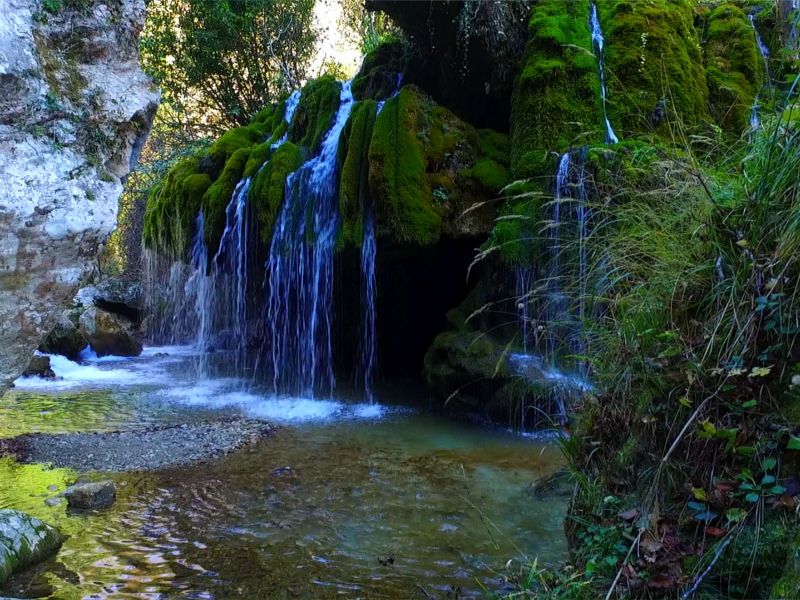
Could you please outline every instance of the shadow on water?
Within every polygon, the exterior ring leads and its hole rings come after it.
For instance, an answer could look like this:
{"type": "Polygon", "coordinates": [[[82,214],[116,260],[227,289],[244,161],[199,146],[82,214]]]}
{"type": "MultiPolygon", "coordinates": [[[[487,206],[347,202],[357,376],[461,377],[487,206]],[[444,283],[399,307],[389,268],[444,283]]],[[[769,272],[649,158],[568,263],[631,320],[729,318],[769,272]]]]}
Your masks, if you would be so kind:
{"type": "Polygon", "coordinates": [[[145,473],[114,474],[119,496],[111,510],[86,514],[69,514],[63,504],[52,506],[45,504],[78,475],[72,471],[0,460],[0,507],[23,509],[61,528],[70,538],[55,558],[0,588],[0,596],[75,598],[94,597],[197,598],[452,597],[456,590],[468,597],[503,588],[503,566],[510,559],[555,563],[565,558],[566,548],[562,529],[566,506],[563,498],[543,499],[533,493],[532,484],[562,467],[560,454],[553,445],[450,421],[407,408],[389,407],[366,416],[331,400],[332,411],[282,398],[283,404],[255,394],[236,395],[221,385],[203,401],[202,384],[172,377],[169,382],[89,389],[21,389],[0,400],[4,436],[33,431],[103,430],[144,426],[167,419],[207,418],[242,411],[253,416],[259,404],[266,415],[278,407],[289,414],[317,416],[290,419],[264,442],[202,465],[145,473]],[[216,400],[225,409],[209,410],[216,400]]]}

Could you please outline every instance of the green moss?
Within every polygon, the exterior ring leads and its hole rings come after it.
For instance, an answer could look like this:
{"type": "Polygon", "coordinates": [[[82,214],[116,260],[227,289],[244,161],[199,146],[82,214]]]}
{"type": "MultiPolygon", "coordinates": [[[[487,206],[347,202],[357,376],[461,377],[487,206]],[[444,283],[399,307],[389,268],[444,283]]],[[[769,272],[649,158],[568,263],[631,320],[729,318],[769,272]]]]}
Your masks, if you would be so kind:
{"type": "Polygon", "coordinates": [[[490,158],[482,158],[471,168],[464,171],[463,173],[466,177],[470,177],[476,181],[482,188],[491,193],[496,194],[510,181],[510,173],[507,167],[490,158]]]}
{"type": "Polygon", "coordinates": [[[299,145],[309,147],[313,154],[319,147],[325,134],[330,128],[339,105],[341,85],[333,76],[327,75],[309,82],[304,88],[292,123],[289,130],[291,140],[299,145]]]}
{"type": "Polygon", "coordinates": [[[226,209],[237,185],[242,178],[246,164],[250,156],[251,150],[248,146],[235,150],[225,165],[221,174],[206,191],[202,199],[202,207],[205,213],[206,225],[206,240],[211,253],[215,252],[223,232],[226,218],[226,209]]]}
{"type": "Polygon", "coordinates": [[[213,166],[212,172],[209,173],[214,179],[236,152],[243,149],[249,149],[265,140],[269,133],[268,127],[263,123],[254,122],[249,125],[230,130],[221,136],[208,150],[208,156],[213,166]]]}
{"type": "MultiPolygon", "coordinates": [[[[773,516],[759,525],[745,527],[722,556],[714,573],[720,589],[727,591],[729,597],[754,598],[766,598],[774,582],[780,578],[787,566],[797,539],[798,528],[794,523],[786,522],[781,517],[773,516]]],[[[786,572],[786,578],[779,581],[773,588],[773,592],[796,577],[791,568],[786,572]]],[[[797,587],[787,596],[777,596],[784,598],[796,598],[797,587]]]]}
{"type": "Polygon", "coordinates": [[[595,59],[592,50],[588,19],[590,5],[588,0],[542,0],[534,6],[529,23],[529,40],[524,54],[522,68],[513,92],[511,122],[511,162],[513,175],[518,178],[534,176],[549,171],[548,152],[562,152],[573,145],[602,140],[599,78],[595,59]]]}
{"type": "Polygon", "coordinates": [[[671,131],[667,123],[677,117],[687,127],[695,126],[706,120],[708,93],[698,34],[694,26],[693,4],[687,0],[617,0],[600,4],[600,17],[604,26],[606,42],[605,54],[608,94],[608,117],[622,138],[658,127],[665,135],[671,131]],[[665,105],[667,119],[653,119],[654,113],[662,100],[665,105]]]}
{"type": "Polygon", "coordinates": [[[385,99],[396,90],[398,74],[404,74],[411,50],[406,42],[396,39],[382,43],[365,57],[359,72],[353,80],[352,87],[354,97],[358,100],[371,99],[376,100],[385,99]]]}
{"type": "Polygon", "coordinates": [[[272,154],[273,151],[271,139],[252,149],[243,173],[243,177],[249,177],[253,175],[265,164],[272,154]]]}
{"type": "Polygon", "coordinates": [[[751,109],[756,97],[764,82],[764,63],[759,51],[752,27],[746,14],[739,8],[730,3],[726,3],[712,10],[705,23],[705,50],[707,79],[709,90],[710,113],[716,122],[729,132],[738,133],[748,127],[751,109]]]}
{"type": "Polygon", "coordinates": [[[480,129],[476,131],[479,150],[480,154],[498,163],[507,167],[510,160],[510,140],[508,135],[489,129],[480,129]]]}
{"type": "Polygon", "coordinates": [[[539,242],[538,228],[540,227],[542,206],[544,195],[540,184],[534,181],[518,182],[513,190],[508,191],[515,197],[505,203],[484,247],[484,251],[491,248],[501,261],[513,265],[531,265],[544,251],[539,242]]]}
{"type": "Polygon", "coordinates": [[[422,139],[426,132],[423,128],[430,115],[430,101],[413,89],[405,87],[397,96],[386,102],[381,113],[377,117],[369,150],[370,171],[369,176],[370,187],[375,195],[378,222],[385,224],[396,239],[424,244],[438,240],[442,220],[442,212],[434,205],[432,191],[425,176],[427,171],[426,148],[422,139]]]}
{"type": "Polygon", "coordinates": [[[253,180],[249,194],[249,198],[257,220],[261,240],[264,244],[268,244],[271,238],[273,225],[276,217],[284,200],[287,176],[302,165],[303,156],[299,147],[290,142],[286,142],[276,149],[271,159],[258,173],[253,180]]]}
{"type": "Polygon", "coordinates": [[[152,189],[148,199],[144,220],[143,238],[146,246],[163,248],[179,255],[184,252],[193,232],[192,228],[202,202],[203,196],[211,185],[211,178],[206,174],[200,172],[200,160],[196,157],[182,159],[169,172],[163,181],[152,189]]]}
{"type": "Polygon", "coordinates": [[[362,217],[365,213],[366,206],[372,199],[369,189],[369,149],[376,117],[376,101],[368,100],[356,104],[342,134],[340,142],[340,162],[339,203],[342,220],[341,243],[360,245],[363,234],[362,217]]]}

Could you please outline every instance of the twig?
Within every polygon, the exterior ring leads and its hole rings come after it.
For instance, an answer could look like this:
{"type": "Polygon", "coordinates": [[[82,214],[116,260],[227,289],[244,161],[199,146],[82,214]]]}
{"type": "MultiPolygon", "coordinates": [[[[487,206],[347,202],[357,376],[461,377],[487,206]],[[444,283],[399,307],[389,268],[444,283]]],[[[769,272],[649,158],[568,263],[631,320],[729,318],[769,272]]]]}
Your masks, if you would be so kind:
{"type": "Polygon", "coordinates": [[[711,571],[721,556],[724,551],[733,539],[733,532],[730,532],[723,542],[719,546],[711,562],[703,572],[695,578],[692,587],[681,595],[681,600],[686,600],[692,596],[697,590],[705,578],[711,571]]]}
{"type": "Polygon", "coordinates": [[[625,565],[633,550],[638,544],[642,535],[646,529],[641,529],[631,544],[627,553],[605,597],[605,600],[609,600],[615,588],[625,566],[625,565]]]}

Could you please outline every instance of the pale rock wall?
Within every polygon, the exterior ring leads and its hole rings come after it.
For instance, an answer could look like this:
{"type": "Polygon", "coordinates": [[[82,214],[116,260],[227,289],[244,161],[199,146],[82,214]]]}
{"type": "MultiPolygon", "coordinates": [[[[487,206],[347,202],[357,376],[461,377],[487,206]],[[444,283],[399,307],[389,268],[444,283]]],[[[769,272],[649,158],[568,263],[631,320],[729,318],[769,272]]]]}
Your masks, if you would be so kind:
{"type": "Polygon", "coordinates": [[[146,138],[159,101],[159,93],[138,66],[137,40],[145,19],[145,0],[72,0],[56,14],[46,13],[38,0],[4,0],[0,6],[0,392],[23,371],[34,352],[87,275],[92,272],[98,250],[114,228],[122,182],[133,167],[146,138]]]}

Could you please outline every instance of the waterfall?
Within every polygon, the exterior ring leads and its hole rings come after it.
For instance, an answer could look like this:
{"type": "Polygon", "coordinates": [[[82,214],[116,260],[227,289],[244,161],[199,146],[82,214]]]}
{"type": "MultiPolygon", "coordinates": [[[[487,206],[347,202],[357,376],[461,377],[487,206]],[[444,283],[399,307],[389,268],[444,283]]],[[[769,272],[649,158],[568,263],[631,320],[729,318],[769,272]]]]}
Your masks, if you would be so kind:
{"type": "MultiPolygon", "coordinates": [[[[252,320],[252,309],[248,304],[248,290],[251,286],[252,252],[255,241],[250,239],[247,198],[253,178],[246,178],[238,183],[226,208],[226,221],[219,248],[210,263],[204,236],[205,216],[201,210],[195,222],[195,232],[190,248],[188,265],[167,248],[147,249],[144,253],[144,283],[147,310],[152,322],[149,328],[150,341],[157,343],[178,344],[193,343],[203,354],[216,349],[234,350],[234,372],[241,373],[250,335],[249,324],[252,320]]],[[[292,93],[285,102],[284,121],[290,124],[301,97],[299,90],[292,93]]],[[[207,357],[202,355],[198,362],[198,374],[207,374],[207,357]]],[[[287,132],[271,148],[277,148],[289,138],[287,132]]]]}
{"type": "Polygon", "coordinates": [[[222,330],[229,336],[234,354],[234,367],[237,374],[242,366],[248,344],[248,317],[247,302],[249,258],[248,219],[247,200],[252,178],[247,178],[238,182],[226,211],[226,224],[221,239],[219,248],[213,262],[215,289],[219,292],[216,305],[219,307],[222,330]]]}
{"type": "MultiPolygon", "coordinates": [[[[750,22],[753,29],[754,35],[761,55],[764,62],[765,74],[768,85],[771,80],[769,65],[769,50],[763,41],[756,26],[755,19],[756,14],[751,12],[748,16],[750,22]]],[[[753,130],[760,128],[760,115],[759,94],[756,94],[750,116],[750,125],[753,130]]]]}
{"type": "Polygon", "coordinates": [[[276,391],[312,394],[319,390],[330,391],[334,386],[331,328],[332,310],[333,267],[336,236],[339,228],[337,166],[337,152],[340,135],[351,112],[353,101],[350,82],[344,82],[340,94],[340,104],[332,126],[326,135],[320,151],[286,179],[286,197],[276,222],[266,267],[268,279],[267,324],[270,336],[270,354],[273,385],[276,391]]]}
{"type": "Polygon", "coordinates": [[[289,129],[295,112],[299,103],[301,96],[301,90],[298,89],[292,92],[285,102],[285,109],[284,120],[287,124],[287,128],[282,137],[271,145],[271,149],[275,150],[287,141],[288,141],[289,129]]]}
{"type": "Polygon", "coordinates": [[[604,73],[604,38],[600,23],[596,4],[592,1],[590,22],[591,28],[591,37],[598,64],[603,112],[606,130],[606,143],[616,143],[619,141],[612,127],[607,114],[607,104],[606,99],[607,95],[606,84],[604,73]]]}
{"type": "Polygon", "coordinates": [[[403,73],[397,73],[395,80],[395,87],[392,93],[388,98],[380,100],[377,104],[376,113],[380,114],[381,111],[387,100],[392,98],[398,95],[402,86],[403,82],[403,73]]]}
{"type": "Polygon", "coordinates": [[[196,229],[190,253],[190,275],[185,286],[185,296],[187,305],[192,308],[191,315],[196,326],[195,345],[199,351],[199,355],[195,363],[197,375],[203,377],[208,375],[207,353],[211,347],[211,336],[213,329],[214,291],[214,279],[208,272],[208,251],[205,241],[205,217],[202,209],[198,215],[196,222],[196,229]]]}
{"type": "Polygon", "coordinates": [[[364,392],[368,402],[375,402],[375,396],[373,388],[377,357],[376,306],[376,270],[375,263],[377,250],[374,212],[370,207],[365,211],[364,232],[361,255],[362,299],[362,337],[360,350],[364,392]]]}
{"type": "MultiPolygon", "coordinates": [[[[360,371],[365,398],[368,402],[375,403],[374,383],[377,360],[376,300],[377,296],[376,277],[376,267],[377,243],[376,238],[374,208],[369,200],[363,210],[364,230],[361,253],[361,265],[362,328],[360,346],[360,371]]],[[[380,113],[386,101],[398,95],[403,83],[403,74],[399,72],[396,76],[394,90],[388,98],[380,100],[376,106],[376,118],[380,113]]]]}
{"type": "Polygon", "coordinates": [[[589,264],[588,240],[592,232],[592,213],[586,202],[585,173],[586,149],[569,151],[560,156],[554,178],[553,199],[546,208],[547,252],[544,278],[537,283],[534,270],[526,266],[516,267],[517,319],[521,324],[524,353],[512,353],[509,358],[512,370],[524,379],[547,382],[555,415],[562,423],[566,422],[568,401],[574,396],[592,390],[588,380],[588,366],[584,358],[587,351],[585,323],[591,316],[588,304],[589,264]],[[543,289],[536,327],[530,312],[536,288],[543,289]],[[574,294],[563,288],[571,282],[575,285],[574,294]]]}

